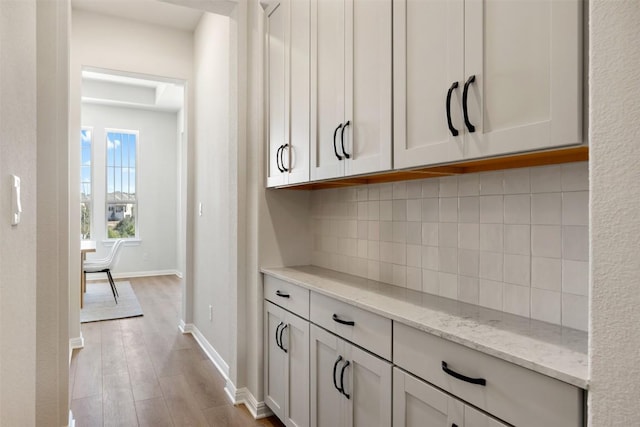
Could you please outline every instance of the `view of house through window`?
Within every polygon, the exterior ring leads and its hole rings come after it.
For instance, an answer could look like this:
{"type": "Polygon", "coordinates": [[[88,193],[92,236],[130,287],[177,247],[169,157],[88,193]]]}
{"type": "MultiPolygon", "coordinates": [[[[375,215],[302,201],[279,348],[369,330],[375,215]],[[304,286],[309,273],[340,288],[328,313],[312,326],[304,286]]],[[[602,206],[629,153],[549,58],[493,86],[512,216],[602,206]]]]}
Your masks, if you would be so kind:
{"type": "Polygon", "coordinates": [[[133,238],[137,236],[137,223],[136,219],[137,209],[136,178],[138,131],[123,131],[107,130],[106,135],[107,154],[106,163],[106,221],[108,238],[133,238]]]}
{"type": "Polygon", "coordinates": [[[89,128],[83,128],[81,131],[81,177],[80,181],[81,185],[80,191],[81,217],[81,237],[83,240],[91,239],[92,194],[92,130],[89,128]]]}

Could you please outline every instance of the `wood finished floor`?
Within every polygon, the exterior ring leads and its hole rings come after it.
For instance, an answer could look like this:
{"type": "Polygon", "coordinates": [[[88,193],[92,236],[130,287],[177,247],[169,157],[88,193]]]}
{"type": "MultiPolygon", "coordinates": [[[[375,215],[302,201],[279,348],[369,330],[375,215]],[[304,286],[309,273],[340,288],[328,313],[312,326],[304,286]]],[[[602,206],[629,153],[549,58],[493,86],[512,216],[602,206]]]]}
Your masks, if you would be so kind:
{"type": "Polygon", "coordinates": [[[73,352],[70,370],[70,395],[71,407],[77,427],[98,426],[152,426],[279,427],[283,425],[274,417],[255,421],[244,406],[230,404],[224,392],[224,380],[190,334],[182,334],[178,329],[181,295],[180,280],[174,276],[129,279],[143,309],[144,317],[82,324],[82,332],[85,342],[84,348],[73,352]]]}

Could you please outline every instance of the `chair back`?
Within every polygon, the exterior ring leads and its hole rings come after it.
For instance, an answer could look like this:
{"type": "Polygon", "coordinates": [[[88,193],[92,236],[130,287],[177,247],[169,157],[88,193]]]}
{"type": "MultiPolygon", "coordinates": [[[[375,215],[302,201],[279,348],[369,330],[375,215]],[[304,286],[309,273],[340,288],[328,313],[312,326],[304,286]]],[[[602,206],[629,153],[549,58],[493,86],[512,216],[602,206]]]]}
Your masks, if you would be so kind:
{"type": "Polygon", "coordinates": [[[122,239],[116,239],[118,240],[115,240],[112,248],[110,253],[108,257],[108,268],[112,269],[115,264],[116,264],[119,257],[120,251],[120,249],[125,241],[122,239]]]}

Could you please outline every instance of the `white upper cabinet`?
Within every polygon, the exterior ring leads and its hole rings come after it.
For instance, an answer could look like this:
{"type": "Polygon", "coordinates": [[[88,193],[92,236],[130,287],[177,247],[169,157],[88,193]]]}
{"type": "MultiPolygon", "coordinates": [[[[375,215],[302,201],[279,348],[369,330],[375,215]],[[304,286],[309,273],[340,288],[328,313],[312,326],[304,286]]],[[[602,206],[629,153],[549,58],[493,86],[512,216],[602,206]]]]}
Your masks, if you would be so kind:
{"type": "Polygon", "coordinates": [[[309,28],[310,16],[310,0],[282,0],[277,2],[270,3],[266,11],[267,18],[266,27],[266,79],[268,114],[267,186],[272,187],[309,181],[310,95],[310,32],[309,28]]]}
{"type": "Polygon", "coordinates": [[[387,170],[391,168],[391,87],[392,83],[391,72],[391,15],[392,9],[390,0],[311,0],[311,180],[318,180],[387,170]]]}
{"type": "Polygon", "coordinates": [[[394,168],[403,168],[577,144],[582,142],[582,13],[580,0],[549,1],[545,0],[504,1],[500,0],[399,0],[394,2],[394,168]]]}

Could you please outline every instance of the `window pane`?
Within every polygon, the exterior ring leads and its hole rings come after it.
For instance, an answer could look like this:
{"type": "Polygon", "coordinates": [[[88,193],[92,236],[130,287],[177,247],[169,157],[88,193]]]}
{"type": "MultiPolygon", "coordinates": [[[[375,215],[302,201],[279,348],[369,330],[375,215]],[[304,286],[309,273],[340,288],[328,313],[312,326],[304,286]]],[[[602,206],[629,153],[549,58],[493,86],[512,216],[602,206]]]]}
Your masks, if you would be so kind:
{"type": "Polygon", "coordinates": [[[108,134],[107,132],[107,166],[113,166],[115,162],[114,155],[115,150],[114,149],[115,146],[113,133],[109,132],[108,134]]]}
{"type": "Polygon", "coordinates": [[[135,210],[136,204],[132,203],[109,203],[107,206],[107,230],[108,238],[132,238],[136,236],[135,223],[135,210]]]}
{"type": "Polygon", "coordinates": [[[81,205],[81,238],[84,240],[91,238],[91,202],[82,202],[81,205]]]}
{"type": "Polygon", "coordinates": [[[138,137],[134,134],[130,134],[130,141],[129,162],[129,166],[135,168],[136,166],[136,152],[137,142],[136,137],[138,137]]]}
{"type": "Polygon", "coordinates": [[[129,175],[130,191],[132,196],[135,200],[136,194],[136,173],[135,169],[129,169],[129,175]]]}
{"type": "Polygon", "coordinates": [[[92,175],[92,131],[89,129],[81,129],[80,154],[81,154],[80,173],[80,178],[81,222],[80,226],[82,239],[91,239],[91,216],[92,212],[91,205],[91,198],[92,188],[91,181],[92,175]]]}

